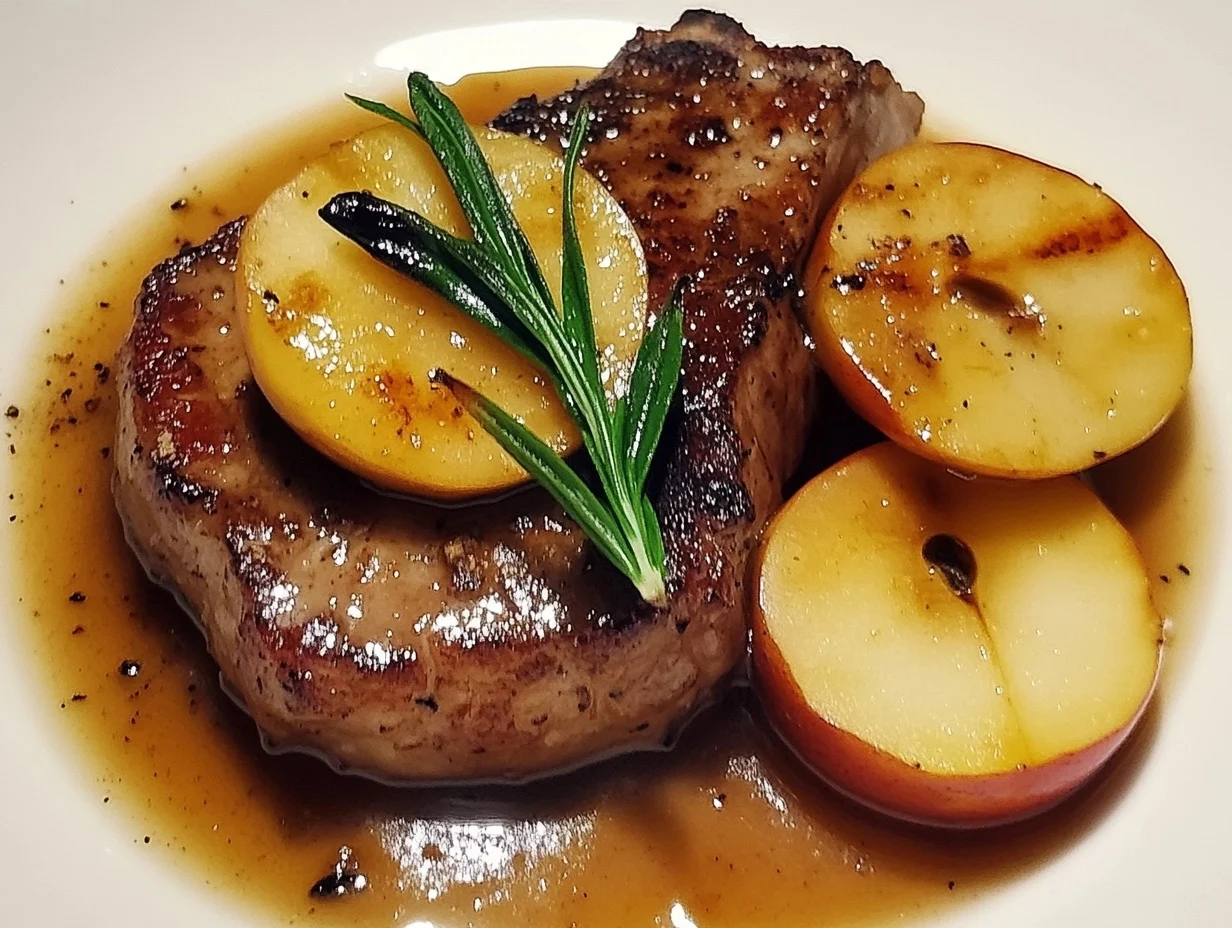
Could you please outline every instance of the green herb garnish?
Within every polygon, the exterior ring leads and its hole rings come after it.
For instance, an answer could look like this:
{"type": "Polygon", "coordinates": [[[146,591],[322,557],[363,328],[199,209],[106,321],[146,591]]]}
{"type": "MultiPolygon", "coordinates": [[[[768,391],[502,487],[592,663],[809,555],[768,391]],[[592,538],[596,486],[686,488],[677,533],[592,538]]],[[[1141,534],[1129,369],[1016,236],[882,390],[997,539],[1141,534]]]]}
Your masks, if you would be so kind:
{"type": "Polygon", "coordinates": [[[417,214],[363,191],[337,195],[319,212],[323,219],[382,263],[434,290],[544,369],[581,433],[600,485],[600,496],[553,450],[506,411],[444,371],[434,372],[433,381],[450,389],[466,411],[552,495],[606,557],[630,579],[647,602],[660,605],[666,601],[664,544],[658,518],[646,491],[647,476],[679,378],[683,345],[682,280],[639,347],[626,394],[611,407],[602,384],[587,279],[574,213],[574,186],[589,116],[584,105],[576,113],[564,160],[562,300],[558,309],[535,256],[473,134],[455,105],[421,72],[407,78],[414,121],[380,103],[352,97],[353,102],[415,132],[429,144],[447,176],[472,231],[473,239],[458,238],[417,214]]]}

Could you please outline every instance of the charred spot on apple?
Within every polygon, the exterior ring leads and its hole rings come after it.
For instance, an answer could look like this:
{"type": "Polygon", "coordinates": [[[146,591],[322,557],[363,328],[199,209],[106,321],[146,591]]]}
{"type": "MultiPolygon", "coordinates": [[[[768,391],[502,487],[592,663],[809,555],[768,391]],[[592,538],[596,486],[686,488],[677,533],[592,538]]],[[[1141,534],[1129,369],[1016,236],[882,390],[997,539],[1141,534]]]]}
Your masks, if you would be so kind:
{"type": "Polygon", "coordinates": [[[831,282],[831,287],[839,292],[840,294],[845,295],[853,291],[859,291],[864,289],[866,283],[866,279],[863,275],[857,274],[837,275],[831,282]]]}
{"type": "Polygon", "coordinates": [[[976,560],[971,548],[962,540],[950,534],[936,534],[929,537],[922,546],[922,555],[932,570],[942,575],[952,592],[965,602],[972,602],[974,594],[974,585],[976,574],[976,560]]]}

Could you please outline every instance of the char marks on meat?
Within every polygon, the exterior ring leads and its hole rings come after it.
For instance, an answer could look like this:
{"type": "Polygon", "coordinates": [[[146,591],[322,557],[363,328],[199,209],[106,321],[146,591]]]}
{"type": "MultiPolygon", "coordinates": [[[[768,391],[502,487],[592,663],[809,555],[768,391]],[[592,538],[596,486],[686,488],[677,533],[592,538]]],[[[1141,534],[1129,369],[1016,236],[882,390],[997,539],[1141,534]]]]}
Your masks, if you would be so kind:
{"type": "Polygon", "coordinates": [[[815,376],[795,314],[796,275],[826,208],[868,160],[915,137],[923,108],[880,64],[861,65],[839,48],[766,48],[726,16],[691,11],[671,31],[640,31],[596,80],[550,101],[522,100],[496,121],[499,127],[560,145],[581,100],[593,113],[584,165],[613,192],[635,223],[647,255],[652,306],[661,304],[676,277],[689,274],[682,400],[664,438],[655,482],[668,553],[670,604],[660,611],[646,607],[543,492],[533,488],[496,502],[452,510],[377,496],[302,444],[273,414],[254,385],[237,326],[235,261],[242,219],[155,269],[139,296],[133,328],[120,356],[121,411],[115,491],[131,542],[151,574],[175,590],[198,616],[225,679],[275,747],[318,752],[339,767],[394,780],[445,781],[528,778],[583,763],[609,753],[662,745],[731,672],[746,650],[744,568],[761,526],[778,506],[812,418],[815,376]]]}

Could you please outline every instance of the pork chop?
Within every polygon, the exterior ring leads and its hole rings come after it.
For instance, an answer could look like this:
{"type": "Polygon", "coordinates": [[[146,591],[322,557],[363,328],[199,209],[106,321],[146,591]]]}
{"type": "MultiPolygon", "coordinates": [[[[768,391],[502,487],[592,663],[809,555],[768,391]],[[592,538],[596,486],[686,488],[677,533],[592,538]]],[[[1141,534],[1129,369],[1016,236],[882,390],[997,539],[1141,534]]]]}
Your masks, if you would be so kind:
{"type": "Polygon", "coordinates": [[[198,617],[226,683],[276,748],[315,751],[338,767],[396,781],[517,780],[566,769],[611,753],[662,746],[728,676],[746,651],[744,567],[762,525],[778,506],[812,420],[815,374],[793,307],[799,269],[821,218],[838,193],[870,159],[915,137],[924,107],[877,63],[862,66],[840,48],[767,48],[726,16],[691,11],[669,31],[639,31],[597,79],[554,100],[523,99],[497,120],[498,127],[560,146],[578,103],[587,101],[594,117],[583,164],[611,190],[636,224],[647,256],[651,305],[661,305],[676,277],[688,273],[697,282],[684,302],[686,341],[680,408],[664,436],[654,485],[668,553],[669,606],[648,608],[549,498],[535,487],[499,501],[453,510],[379,496],[305,446],[274,415],[255,386],[237,327],[235,264],[242,219],[153,270],[137,300],[135,322],[118,360],[121,397],[115,494],[131,543],[152,576],[175,590],[198,617]]]}

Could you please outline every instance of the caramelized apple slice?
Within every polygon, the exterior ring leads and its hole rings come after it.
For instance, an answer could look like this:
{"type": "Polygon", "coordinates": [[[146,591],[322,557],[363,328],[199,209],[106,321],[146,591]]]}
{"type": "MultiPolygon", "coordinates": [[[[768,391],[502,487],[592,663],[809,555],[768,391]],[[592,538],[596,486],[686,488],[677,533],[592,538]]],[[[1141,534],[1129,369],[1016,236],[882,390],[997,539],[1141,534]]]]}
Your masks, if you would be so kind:
{"type": "Polygon", "coordinates": [[[1140,444],[1160,427],[1183,396],[1191,364],[1190,317],[1184,288],[1166,255],[1111,197],[1071,174],[1005,151],[972,144],[919,144],[890,154],[871,165],[841,197],[822,230],[808,272],[808,317],[821,364],[852,405],[890,438],[917,453],[969,473],[1039,478],[1077,471],[1140,444]]]}
{"type": "MultiPolygon", "coordinates": [[[[464,498],[501,490],[529,478],[457,404],[449,391],[431,384],[428,373],[439,366],[489,396],[562,454],[576,450],[581,438],[543,373],[498,338],[427,289],[385,268],[328,226],[316,212],[337,193],[363,189],[417,211],[454,234],[467,234],[465,221],[444,174],[426,144],[401,127],[376,128],[336,146],[271,195],[247,224],[238,263],[247,298],[245,340],[255,378],[273,407],[309,443],[345,467],[388,489],[446,499],[464,498]]],[[[610,391],[625,378],[641,339],[646,303],[646,271],[640,243],[625,213],[596,180],[580,171],[575,196],[580,238],[587,263],[597,338],[610,391]]],[[[558,297],[561,270],[562,159],[547,148],[519,137],[483,130],[479,141],[558,297]]]]}
{"type": "Polygon", "coordinates": [[[885,441],[857,453],[814,479],[783,508],[767,531],[756,567],[753,651],[755,680],[771,720],[797,752],[835,786],[868,805],[912,821],[953,826],[982,826],[1023,818],[1059,802],[1093,775],[1135,727],[1153,691],[1160,654],[1161,622],[1152,605],[1142,563],[1130,537],[1090,489],[1074,476],[1035,482],[964,480],[885,441]]]}

